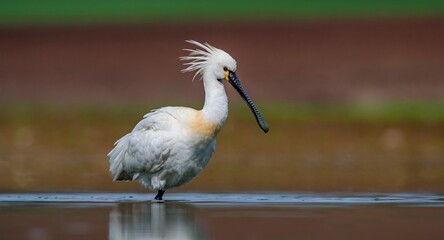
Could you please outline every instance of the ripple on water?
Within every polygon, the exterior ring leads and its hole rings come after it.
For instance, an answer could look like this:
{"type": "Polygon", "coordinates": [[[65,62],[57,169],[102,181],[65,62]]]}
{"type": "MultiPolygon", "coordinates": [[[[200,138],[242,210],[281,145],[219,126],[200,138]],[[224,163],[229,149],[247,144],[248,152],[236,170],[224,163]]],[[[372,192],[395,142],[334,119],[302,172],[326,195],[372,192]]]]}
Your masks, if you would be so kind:
{"type": "MultiPolygon", "coordinates": [[[[165,196],[166,202],[185,203],[206,206],[239,206],[280,205],[290,206],[293,205],[299,206],[322,205],[328,206],[343,205],[360,205],[383,204],[426,206],[444,206],[444,196],[434,194],[402,193],[383,194],[377,193],[355,193],[351,194],[335,193],[287,193],[283,194],[275,193],[170,193],[165,196]]],[[[25,193],[23,194],[0,194],[0,205],[21,204],[58,203],[108,203],[131,202],[149,202],[154,198],[154,194],[130,193],[35,193],[31,194],[25,193]]]]}

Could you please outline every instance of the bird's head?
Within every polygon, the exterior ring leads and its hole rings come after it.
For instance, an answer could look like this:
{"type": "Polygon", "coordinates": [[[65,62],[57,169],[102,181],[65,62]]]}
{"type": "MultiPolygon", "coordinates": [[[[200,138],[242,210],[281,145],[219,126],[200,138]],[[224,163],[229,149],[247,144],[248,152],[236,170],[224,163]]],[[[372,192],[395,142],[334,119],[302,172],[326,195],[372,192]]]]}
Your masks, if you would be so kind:
{"type": "Polygon", "coordinates": [[[193,40],[187,40],[188,43],[198,46],[201,49],[183,49],[189,52],[189,56],[180,57],[181,60],[187,61],[184,65],[188,66],[181,72],[189,72],[196,71],[193,80],[197,75],[201,78],[205,76],[214,76],[219,82],[228,81],[236,90],[249,106],[255,117],[259,125],[265,133],[268,132],[269,128],[268,124],[263,117],[241,85],[236,73],[237,65],[236,67],[236,62],[229,54],[222,50],[212,46],[207,43],[203,44],[193,40]]]}
{"type": "Polygon", "coordinates": [[[229,71],[236,72],[236,61],[229,54],[222,50],[212,46],[207,43],[203,44],[193,40],[187,40],[188,43],[198,46],[201,49],[182,49],[189,52],[189,56],[180,57],[180,60],[189,61],[183,64],[187,66],[182,72],[189,72],[196,71],[193,80],[197,75],[201,78],[205,75],[211,75],[215,76],[219,80],[228,80],[229,71]]]}

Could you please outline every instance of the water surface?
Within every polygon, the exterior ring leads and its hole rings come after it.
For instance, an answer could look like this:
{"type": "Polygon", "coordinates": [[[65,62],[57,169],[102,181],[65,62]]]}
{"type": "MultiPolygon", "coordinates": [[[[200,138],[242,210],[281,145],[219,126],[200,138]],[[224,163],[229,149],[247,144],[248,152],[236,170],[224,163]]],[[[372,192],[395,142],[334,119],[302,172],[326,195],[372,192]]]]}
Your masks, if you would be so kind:
{"type": "Polygon", "coordinates": [[[441,239],[444,233],[444,197],[440,195],[404,193],[390,194],[371,193],[351,194],[330,193],[326,194],[304,193],[291,193],[283,194],[273,193],[207,194],[187,193],[167,194],[165,203],[150,202],[154,195],[150,194],[71,193],[61,194],[43,194],[0,194],[0,231],[4,239],[193,239],[441,239]]]}

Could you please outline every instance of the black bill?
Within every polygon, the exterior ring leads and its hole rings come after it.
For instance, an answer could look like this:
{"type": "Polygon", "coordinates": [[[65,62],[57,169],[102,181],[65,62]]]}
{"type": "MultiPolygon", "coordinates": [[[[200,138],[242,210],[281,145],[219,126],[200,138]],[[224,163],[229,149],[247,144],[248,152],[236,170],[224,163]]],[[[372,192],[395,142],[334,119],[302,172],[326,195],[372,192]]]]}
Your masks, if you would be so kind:
{"type": "Polygon", "coordinates": [[[269,126],[267,122],[265,120],[262,115],[252,101],[243,88],[235,72],[229,71],[228,80],[230,83],[236,90],[245,101],[246,102],[253,113],[258,123],[262,130],[266,133],[269,131],[269,126]]]}

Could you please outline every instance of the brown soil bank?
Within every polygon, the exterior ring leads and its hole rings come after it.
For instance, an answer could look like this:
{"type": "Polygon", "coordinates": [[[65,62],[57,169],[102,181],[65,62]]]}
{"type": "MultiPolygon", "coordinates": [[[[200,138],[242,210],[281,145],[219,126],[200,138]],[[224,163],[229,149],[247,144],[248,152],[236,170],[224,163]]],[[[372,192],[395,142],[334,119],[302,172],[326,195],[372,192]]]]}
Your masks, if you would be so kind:
{"type": "Polygon", "coordinates": [[[179,72],[182,67],[178,57],[185,54],[181,49],[191,47],[183,40],[192,39],[210,43],[231,53],[238,60],[238,75],[254,98],[260,100],[296,101],[302,100],[319,101],[370,101],[375,100],[442,99],[444,87],[444,19],[356,21],[313,21],[278,23],[236,23],[202,25],[157,25],[16,29],[0,29],[0,102],[27,101],[54,102],[102,102],[184,100],[199,100],[202,93],[200,82],[191,83],[192,74],[183,75],[179,72]]]}

